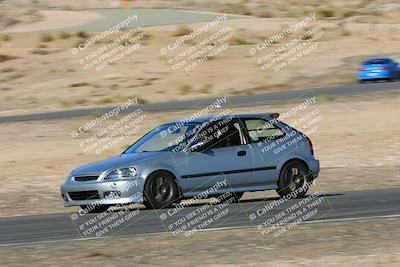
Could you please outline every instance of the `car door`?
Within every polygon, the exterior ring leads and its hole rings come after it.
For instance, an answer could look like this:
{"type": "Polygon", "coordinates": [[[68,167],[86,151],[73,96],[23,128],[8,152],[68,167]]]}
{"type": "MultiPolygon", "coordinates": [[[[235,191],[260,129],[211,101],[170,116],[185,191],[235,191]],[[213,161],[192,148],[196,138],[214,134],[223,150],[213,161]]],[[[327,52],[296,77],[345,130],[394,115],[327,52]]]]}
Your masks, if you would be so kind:
{"type": "Polygon", "coordinates": [[[279,176],[279,170],[277,170],[277,166],[278,156],[274,153],[279,145],[277,145],[279,139],[284,138],[286,134],[285,131],[273,123],[265,119],[259,118],[247,118],[242,120],[248,134],[251,148],[255,155],[254,162],[254,180],[255,185],[260,186],[275,187],[279,176]]]}
{"type": "Polygon", "coordinates": [[[395,77],[398,79],[400,79],[400,67],[398,62],[394,61],[393,61],[395,73],[395,77]]]}
{"type": "Polygon", "coordinates": [[[396,67],[395,62],[390,59],[388,59],[385,61],[386,65],[385,67],[387,67],[390,71],[390,78],[397,78],[397,65],[396,67]]]}
{"type": "Polygon", "coordinates": [[[181,186],[184,193],[194,194],[215,187],[216,189],[235,190],[254,185],[254,177],[253,173],[254,165],[254,154],[251,147],[246,141],[243,129],[237,119],[231,119],[230,121],[220,120],[212,123],[203,129],[196,143],[202,143],[203,145],[195,151],[190,151],[187,155],[185,165],[185,174],[181,176],[181,186]]]}

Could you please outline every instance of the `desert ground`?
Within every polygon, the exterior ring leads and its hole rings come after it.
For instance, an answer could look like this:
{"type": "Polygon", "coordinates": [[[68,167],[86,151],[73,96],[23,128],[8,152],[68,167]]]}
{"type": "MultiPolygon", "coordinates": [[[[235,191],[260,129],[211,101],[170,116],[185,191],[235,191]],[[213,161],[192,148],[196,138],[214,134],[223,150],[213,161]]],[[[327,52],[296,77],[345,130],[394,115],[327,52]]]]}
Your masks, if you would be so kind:
{"type": "MultiPolygon", "coordinates": [[[[241,15],[238,19],[223,21],[206,34],[201,34],[179,46],[182,51],[200,43],[206,38],[226,27],[230,27],[233,36],[225,41],[227,48],[192,70],[173,69],[169,61],[174,55],[170,53],[162,56],[160,49],[203,26],[205,23],[145,27],[141,29],[144,37],[137,41],[141,47],[101,70],[84,69],[80,62],[85,57],[119,38],[130,30],[124,29],[97,42],[82,53],[74,55],[71,50],[100,33],[87,31],[69,32],[68,28],[81,24],[94,23],[103,19],[92,7],[110,7],[111,1],[59,2],[41,1],[27,9],[21,0],[18,7],[4,9],[3,23],[10,17],[18,18],[17,22],[7,24],[0,33],[0,98],[3,104],[0,108],[0,115],[11,115],[94,107],[112,106],[129,97],[137,96],[144,103],[151,103],[178,100],[196,99],[221,95],[238,95],[355,83],[357,68],[361,62],[372,56],[389,55],[399,57],[400,28],[397,22],[399,11],[397,4],[386,1],[354,1],[352,5],[340,0],[333,6],[328,3],[321,5],[314,1],[307,1],[302,9],[293,0],[291,7],[286,8],[278,1],[264,5],[262,1],[235,1],[231,3],[207,3],[208,11],[202,1],[192,1],[192,7],[185,1],[139,1],[131,13],[142,8],[164,7],[197,10],[204,12],[223,12],[241,15]],[[317,25],[322,35],[314,41],[316,48],[279,71],[263,70],[257,63],[258,58],[279,48],[317,25]],[[315,14],[315,20],[295,33],[286,36],[255,56],[249,55],[249,50],[262,42],[269,36],[279,33],[305,17],[315,14]],[[239,6],[258,11],[269,10],[270,15],[244,11],[239,6]],[[24,14],[13,14],[25,10],[24,14]]],[[[214,45],[211,41],[206,47],[214,45]]]]}

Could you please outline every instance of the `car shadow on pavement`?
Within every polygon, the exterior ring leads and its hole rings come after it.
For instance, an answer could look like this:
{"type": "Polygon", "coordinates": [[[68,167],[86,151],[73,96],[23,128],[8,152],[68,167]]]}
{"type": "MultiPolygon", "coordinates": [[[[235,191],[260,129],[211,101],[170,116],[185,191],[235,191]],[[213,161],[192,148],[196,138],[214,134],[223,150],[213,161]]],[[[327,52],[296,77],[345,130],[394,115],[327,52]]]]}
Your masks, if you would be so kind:
{"type": "MultiPolygon", "coordinates": [[[[280,197],[268,197],[266,198],[256,198],[246,199],[240,200],[240,203],[232,203],[234,204],[238,204],[242,203],[242,204],[246,203],[265,202],[273,201],[281,199],[280,197]]],[[[164,209],[173,208],[179,205],[186,207],[195,207],[202,206],[206,204],[209,204],[213,198],[209,198],[197,203],[192,203],[188,204],[184,203],[184,199],[182,204],[182,202],[178,204],[177,204],[172,205],[174,206],[162,208],[164,209]]],[[[316,197],[319,197],[317,198],[326,197],[334,197],[338,196],[345,195],[344,193],[333,193],[329,194],[322,194],[316,197]]],[[[140,205],[139,207],[138,207],[134,209],[145,210],[152,210],[140,205]]],[[[311,195],[309,194],[308,194],[298,199],[308,198],[307,197],[311,195]]],[[[293,202],[293,199],[288,200],[293,202]]]]}

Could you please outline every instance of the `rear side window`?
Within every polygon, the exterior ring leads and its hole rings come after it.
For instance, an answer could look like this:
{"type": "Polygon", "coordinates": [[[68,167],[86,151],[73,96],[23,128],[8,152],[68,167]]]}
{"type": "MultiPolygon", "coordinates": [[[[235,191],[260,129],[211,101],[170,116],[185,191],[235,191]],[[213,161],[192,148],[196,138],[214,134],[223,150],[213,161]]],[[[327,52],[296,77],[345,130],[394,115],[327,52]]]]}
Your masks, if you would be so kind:
{"type": "Polygon", "coordinates": [[[281,138],[285,136],[285,132],[275,125],[268,121],[261,119],[249,119],[244,121],[251,141],[256,142],[266,141],[271,140],[275,140],[281,138]]]}

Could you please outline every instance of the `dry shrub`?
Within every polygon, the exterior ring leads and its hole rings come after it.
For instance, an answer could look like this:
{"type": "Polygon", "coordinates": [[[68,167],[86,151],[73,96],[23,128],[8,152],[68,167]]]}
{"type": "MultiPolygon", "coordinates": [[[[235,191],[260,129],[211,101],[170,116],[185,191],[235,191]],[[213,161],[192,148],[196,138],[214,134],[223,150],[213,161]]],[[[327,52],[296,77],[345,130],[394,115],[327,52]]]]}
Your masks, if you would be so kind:
{"type": "Polygon", "coordinates": [[[173,35],[174,36],[178,37],[179,36],[183,36],[188,35],[192,33],[192,30],[186,26],[182,26],[178,28],[173,35]]]}

